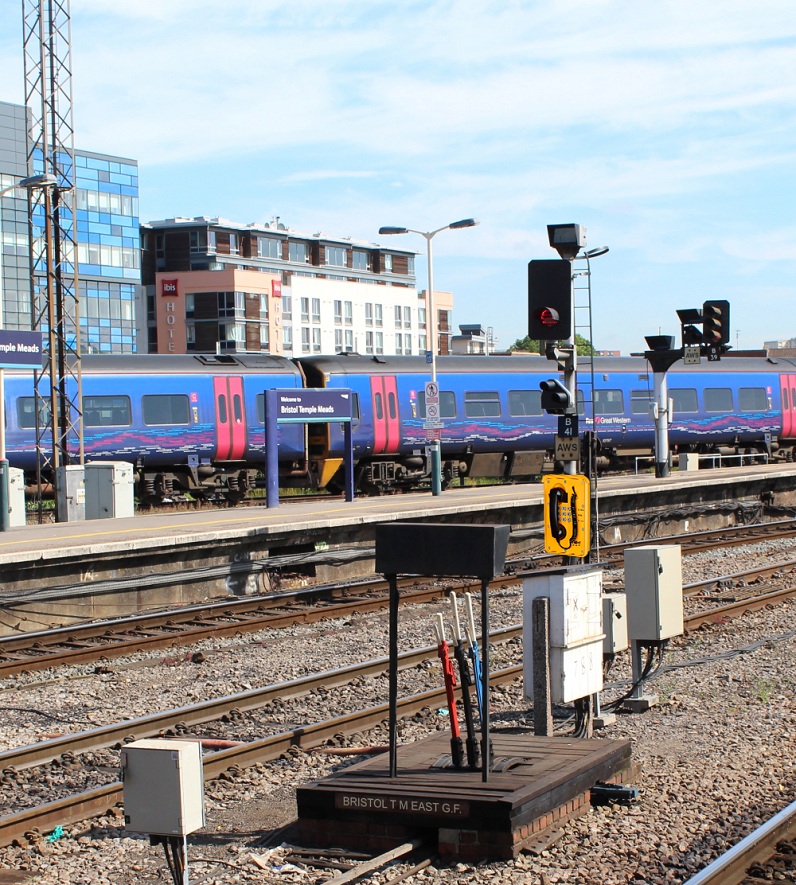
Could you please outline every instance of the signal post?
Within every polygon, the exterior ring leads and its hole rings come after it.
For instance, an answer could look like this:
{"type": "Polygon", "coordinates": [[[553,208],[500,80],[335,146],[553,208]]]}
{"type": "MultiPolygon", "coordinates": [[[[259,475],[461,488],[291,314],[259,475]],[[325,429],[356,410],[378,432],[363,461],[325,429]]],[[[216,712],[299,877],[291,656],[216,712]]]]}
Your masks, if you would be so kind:
{"type": "Polygon", "coordinates": [[[590,485],[588,477],[577,474],[577,466],[581,455],[577,408],[577,355],[574,337],[574,306],[571,263],[585,243],[585,231],[580,225],[548,225],[549,244],[559,252],[561,260],[532,260],[528,266],[529,315],[529,337],[542,341],[545,357],[556,362],[564,377],[563,381],[553,378],[540,383],[542,408],[547,412],[558,416],[558,430],[555,440],[555,460],[563,465],[563,474],[554,474],[544,478],[545,498],[545,551],[574,559],[587,558],[590,550],[590,485]]]}

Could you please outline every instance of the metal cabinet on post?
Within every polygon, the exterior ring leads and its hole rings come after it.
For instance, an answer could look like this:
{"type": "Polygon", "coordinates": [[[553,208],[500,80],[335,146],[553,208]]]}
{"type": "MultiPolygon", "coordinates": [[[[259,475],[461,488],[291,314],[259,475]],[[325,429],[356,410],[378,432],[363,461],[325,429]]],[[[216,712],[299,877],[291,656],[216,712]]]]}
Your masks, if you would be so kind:
{"type": "Polygon", "coordinates": [[[533,701],[533,649],[532,606],[534,598],[543,597],[549,598],[550,674],[550,696],[553,703],[567,703],[599,692],[603,689],[602,666],[603,659],[602,600],[602,569],[587,566],[572,566],[559,569],[540,570],[523,577],[524,616],[523,621],[523,671],[525,696],[533,701]]]}
{"type": "Polygon", "coordinates": [[[121,752],[125,825],[130,832],[174,836],[190,833],[204,826],[204,787],[201,743],[194,741],[189,742],[164,739],[143,739],[126,745],[121,752]]]}
{"type": "Polygon", "coordinates": [[[117,518],[134,516],[134,469],[132,463],[120,461],[98,461],[85,464],[85,519],[117,518]]]}
{"type": "Polygon", "coordinates": [[[9,485],[9,495],[8,499],[9,513],[9,525],[13,527],[26,526],[26,509],[25,486],[24,471],[19,468],[8,467],[9,485]]]}
{"type": "Polygon", "coordinates": [[[627,600],[628,638],[644,642],[657,642],[683,634],[683,611],[681,549],[679,545],[650,545],[630,549],[625,552],[625,589],[627,600]]]}

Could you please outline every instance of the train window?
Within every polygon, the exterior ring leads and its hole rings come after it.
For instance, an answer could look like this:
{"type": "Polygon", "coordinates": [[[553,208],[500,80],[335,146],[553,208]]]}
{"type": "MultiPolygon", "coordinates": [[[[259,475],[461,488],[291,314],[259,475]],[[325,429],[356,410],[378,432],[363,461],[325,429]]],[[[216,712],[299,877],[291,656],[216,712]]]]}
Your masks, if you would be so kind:
{"type": "MultiPolygon", "coordinates": [[[[456,410],[455,395],[453,391],[440,391],[439,395],[440,401],[440,417],[444,419],[456,418],[456,410]]],[[[425,395],[425,391],[421,390],[417,392],[418,412],[418,417],[422,418],[426,418],[425,395]]]]}
{"type": "Polygon", "coordinates": [[[728,388],[705,388],[704,393],[704,406],[706,412],[728,413],[733,411],[732,389],[728,388]]]}
{"type": "Polygon", "coordinates": [[[150,426],[155,425],[188,425],[190,417],[189,401],[187,395],[146,395],[142,397],[142,409],[143,423],[150,426]]]}
{"type": "Polygon", "coordinates": [[[498,391],[465,391],[464,398],[465,415],[470,418],[489,417],[500,417],[501,413],[501,407],[498,391]]]}
{"type": "Polygon", "coordinates": [[[544,414],[541,405],[541,390],[510,390],[508,393],[508,403],[509,415],[517,417],[537,416],[544,414]]]}
{"type": "Polygon", "coordinates": [[[582,389],[578,388],[576,392],[577,411],[579,415],[585,415],[585,403],[584,394],[582,389]]]}
{"type": "Polygon", "coordinates": [[[112,426],[131,426],[131,409],[129,396],[89,396],[83,398],[83,422],[85,427],[112,426]]]}
{"type": "Polygon", "coordinates": [[[227,398],[225,394],[219,394],[217,399],[219,423],[224,424],[228,423],[227,398]]]}
{"type": "Polygon", "coordinates": [[[616,390],[594,389],[594,413],[599,415],[610,414],[624,414],[624,407],[623,394],[621,390],[616,390]]]}
{"type": "Polygon", "coordinates": [[[790,409],[788,393],[788,388],[782,388],[782,406],[783,410],[788,410],[790,409]]]}
{"type": "Polygon", "coordinates": [[[652,400],[649,390],[631,390],[631,414],[649,414],[649,406],[652,400]]]}
{"type": "Polygon", "coordinates": [[[765,388],[740,388],[738,394],[739,409],[742,411],[768,411],[769,407],[767,394],[765,388]]]}
{"type": "Polygon", "coordinates": [[[383,420],[384,415],[382,394],[377,392],[374,397],[374,402],[375,418],[378,420],[383,420]]]}
{"type": "Polygon", "coordinates": [[[695,389],[688,389],[684,388],[678,389],[674,388],[669,390],[669,395],[673,403],[673,410],[676,417],[679,413],[698,412],[697,393],[695,389]]]}
{"type": "Polygon", "coordinates": [[[232,401],[233,409],[233,418],[236,423],[242,423],[243,418],[242,407],[242,401],[239,394],[235,394],[232,401]]]}
{"type": "MultiPolygon", "coordinates": [[[[17,414],[18,426],[22,429],[31,429],[36,427],[35,410],[35,397],[21,397],[17,399],[17,414]]],[[[39,427],[47,427],[51,422],[51,413],[48,401],[41,400],[39,411],[39,427]]]]}
{"type": "Polygon", "coordinates": [[[388,401],[389,417],[393,420],[397,417],[396,402],[395,394],[392,392],[388,392],[388,401]]]}

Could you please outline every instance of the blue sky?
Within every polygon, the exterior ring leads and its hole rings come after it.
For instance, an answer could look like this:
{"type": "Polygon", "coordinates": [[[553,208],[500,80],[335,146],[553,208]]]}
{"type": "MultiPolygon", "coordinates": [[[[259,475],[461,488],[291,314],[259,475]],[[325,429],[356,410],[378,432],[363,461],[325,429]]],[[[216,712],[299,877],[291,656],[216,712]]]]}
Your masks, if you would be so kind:
{"type": "MultiPolygon", "coordinates": [[[[418,285],[425,287],[425,241],[417,236],[378,238],[382,224],[430,230],[472,215],[482,222],[474,229],[442,232],[434,240],[435,287],[455,293],[454,322],[492,325],[500,348],[527,333],[527,261],[557,257],[547,244],[546,224],[575,222],[587,227],[588,248],[608,245],[611,252],[591,262],[594,342],[602,349],[644,350],[644,334],[679,332],[675,310],[726,297],[732,304],[732,344],[745,348],[796,336],[796,15],[792,0],[659,1],[654,4],[611,0],[390,0],[237,0],[71,0],[76,147],[135,158],[140,164],[141,220],[200,215],[219,216],[246,223],[279,218],[291,228],[417,249],[418,285]]],[[[0,101],[23,102],[21,3],[0,4],[0,101]]]]}

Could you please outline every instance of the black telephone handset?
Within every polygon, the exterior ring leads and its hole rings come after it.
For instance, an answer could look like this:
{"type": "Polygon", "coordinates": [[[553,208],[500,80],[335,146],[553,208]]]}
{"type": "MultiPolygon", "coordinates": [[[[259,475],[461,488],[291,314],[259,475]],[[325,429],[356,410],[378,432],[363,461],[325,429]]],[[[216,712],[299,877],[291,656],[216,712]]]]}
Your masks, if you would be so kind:
{"type": "Polygon", "coordinates": [[[565,525],[560,522],[559,506],[566,503],[568,500],[567,492],[563,488],[556,486],[549,492],[549,521],[551,534],[558,541],[563,540],[567,532],[565,525]]]}
{"type": "Polygon", "coordinates": [[[573,488],[570,503],[570,507],[572,531],[570,542],[570,546],[575,542],[578,536],[577,502],[577,495],[573,488]]]}

